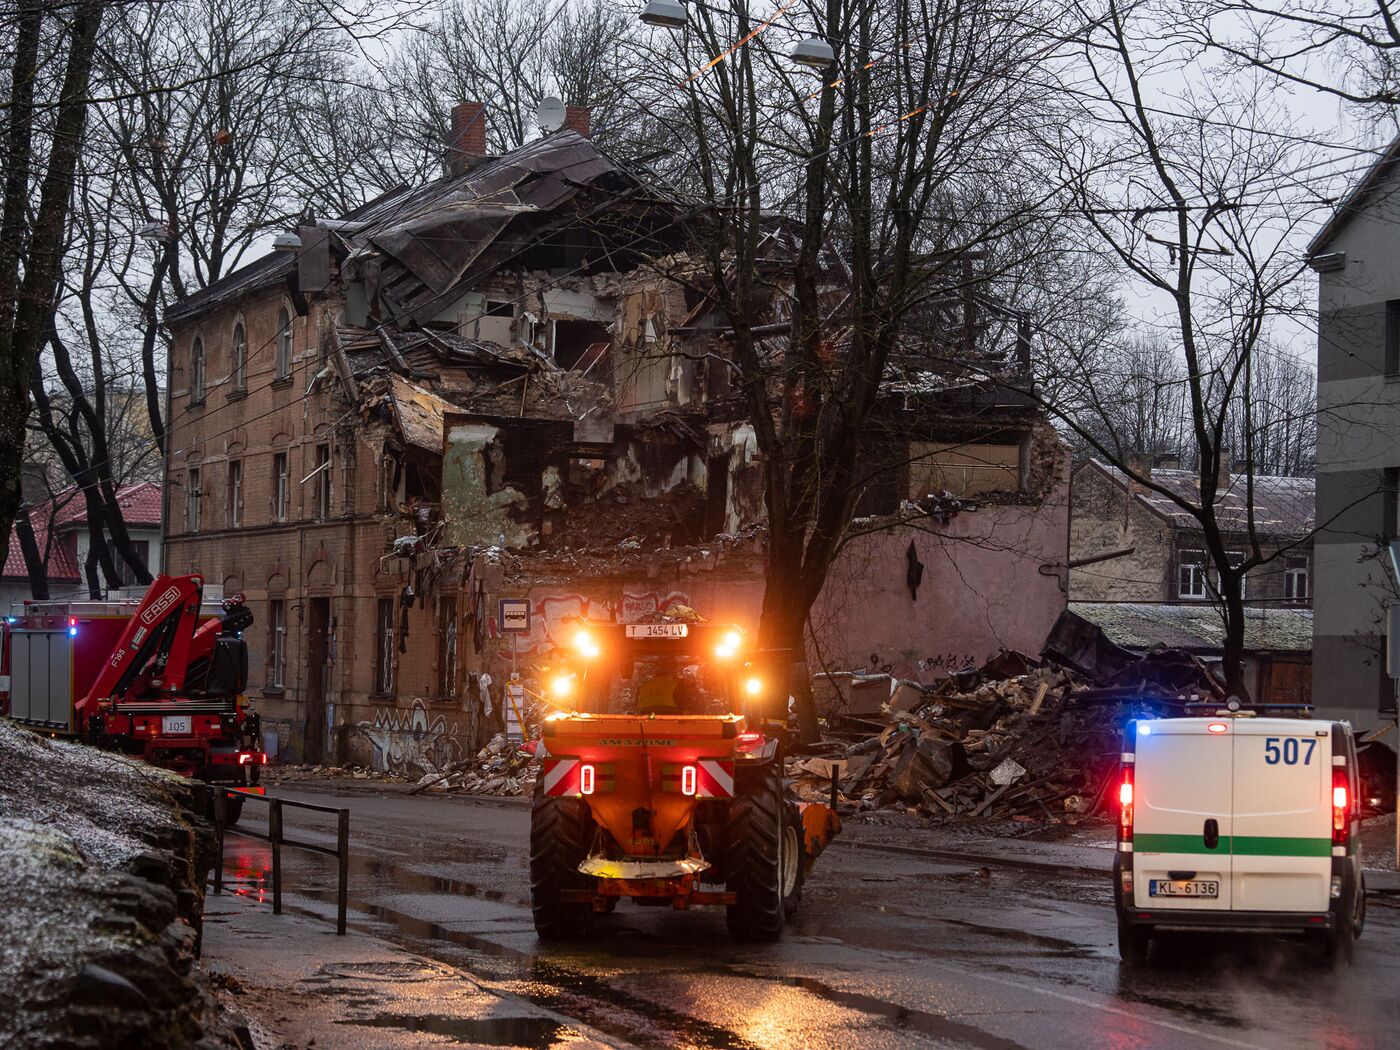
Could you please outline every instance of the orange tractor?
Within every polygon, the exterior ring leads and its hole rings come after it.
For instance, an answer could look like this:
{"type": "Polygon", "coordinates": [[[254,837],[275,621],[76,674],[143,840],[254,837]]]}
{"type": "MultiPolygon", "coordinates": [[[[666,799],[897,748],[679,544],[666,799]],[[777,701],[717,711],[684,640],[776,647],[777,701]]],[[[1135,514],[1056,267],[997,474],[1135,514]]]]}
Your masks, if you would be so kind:
{"type": "Polygon", "coordinates": [[[783,757],[787,701],[785,652],[746,653],[743,631],[706,623],[578,624],[566,665],[557,669],[549,688],[556,711],[544,721],[532,815],[530,864],[533,914],[538,935],[549,940],[584,934],[596,913],[611,911],[620,899],[683,910],[695,905],[725,905],[730,933],[743,940],[775,940],[798,907],[805,874],[841,825],[833,806],[797,800],[783,785],[783,757]]]}

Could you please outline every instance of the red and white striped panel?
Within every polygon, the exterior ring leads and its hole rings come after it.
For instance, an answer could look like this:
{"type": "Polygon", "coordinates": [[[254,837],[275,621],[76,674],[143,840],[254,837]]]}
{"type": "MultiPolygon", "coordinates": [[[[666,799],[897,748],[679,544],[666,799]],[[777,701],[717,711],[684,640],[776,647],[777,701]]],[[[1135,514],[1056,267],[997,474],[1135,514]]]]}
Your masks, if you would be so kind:
{"type": "Polygon", "coordinates": [[[579,767],[582,762],[576,758],[563,758],[559,759],[544,759],[540,775],[544,792],[547,796],[556,797],[581,794],[579,767]]]}
{"type": "Polygon", "coordinates": [[[697,784],[696,797],[709,798],[728,798],[734,796],[734,762],[730,760],[700,759],[697,763],[697,784]]]}

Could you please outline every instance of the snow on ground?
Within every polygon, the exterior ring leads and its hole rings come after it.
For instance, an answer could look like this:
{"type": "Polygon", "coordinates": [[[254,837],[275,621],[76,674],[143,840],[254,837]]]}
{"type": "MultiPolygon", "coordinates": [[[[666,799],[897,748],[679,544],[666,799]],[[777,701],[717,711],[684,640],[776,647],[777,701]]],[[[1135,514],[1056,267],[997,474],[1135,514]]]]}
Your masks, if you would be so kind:
{"type": "MultiPolygon", "coordinates": [[[[164,771],[77,744],[45,739],[0,720],[0,871],[0,989],[0,1045],[61,1045],[72,1017],[69,1000],[85,986],[104,981],[106,971],[93,971],[93,964],[133,975],[145,961],[159,962],[166,950],[156,944],[175,911],[175,894],[167,887],[131,874],[135,868],[189,867],[191,837],[186,815],[175,794],[181,780],[164,771]],[[186,842],[183,857],[170,846],[186,842]],[[146,922],[156,922],[160,928],[143,929],[146,922]]],[[[133,987],[133,998],[150,997],[133,987]]]]}

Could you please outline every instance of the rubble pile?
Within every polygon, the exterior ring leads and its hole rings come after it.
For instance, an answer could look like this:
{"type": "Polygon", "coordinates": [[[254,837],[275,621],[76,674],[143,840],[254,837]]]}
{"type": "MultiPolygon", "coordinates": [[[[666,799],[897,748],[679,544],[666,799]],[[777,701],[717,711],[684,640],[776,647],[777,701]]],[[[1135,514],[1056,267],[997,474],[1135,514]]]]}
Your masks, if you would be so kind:
{"type": "Polygon", "coordinates": [[[1075,821],[1104,810],[1119,759],[1122,725],[1129,716],[1161,713],[1160,705],[1149,700],[1107,701],[1080,675],[1053,665],[1039,666],[1017,655],[1010,668],[1023,672],[999,678],[994,672],[1007,670],[1005,657],[976,672],[959,673],[928,689],[909,682],[895,683],[879,719],[840,717],[831,720],[839,735],[824,744],[825,756],[789,760],[787,772],[800,796],[813,801],[830,799],[834,774],[838,803],[859,812],[890,808],[931,817],[1075,821]],[[862,727],[878,728],[872,736],[859,732],[862,727]]]}
{"type": "Polygon", "coordinates": [[[367,766],[353,765],[344,766],[314,765],[271,765],[263,774],[262,780],[267,783],[323,779],[355,779],[402,782],[409,779],[397,772],[377,770],[367,766]]]}
{"type": "Polygon", "coordinates": [[[478,795],[513,796],[532,795],[538,766],[534,763],[534,741],[522,746],[511,741],[503,734],[497,734],[487,745],[470,758],[454,762],[438,773],[424,775],[413,788],[413,794],[425,791],[458,793],[478,795]]]}

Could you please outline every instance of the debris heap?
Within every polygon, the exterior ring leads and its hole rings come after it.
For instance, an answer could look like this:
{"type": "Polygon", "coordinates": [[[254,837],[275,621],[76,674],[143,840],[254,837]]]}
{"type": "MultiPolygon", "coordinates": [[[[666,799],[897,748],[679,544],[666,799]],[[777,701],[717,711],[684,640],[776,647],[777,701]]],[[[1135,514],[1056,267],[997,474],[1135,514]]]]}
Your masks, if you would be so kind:
{"type": "Polygon", "coordinates": [[[424,791],[449,792],[479,795],[516,796],[532,794],[538,766],[533,763],[535,742],[531,741],[522,746],[509,740],[505,734],[498,734],[472,757],[454,762],[438,773],[425,775],[413,788],[412,794],[424,791]]]}
{"type": "Polygon", "coordinates": [[[960,673],[928,689],[909,682],[895,683],[878,720],[847,716],[832,718],[833,736],[822,745],[820,757],[790,759],[787,770],[799,795],[810,800],[830,800],[834,774],[838,803],[857,812],[888,808],[940,818],[1032,819],[1073,822],[1106,809],[1119,760],[1122,726],[1128,718],[1163,714],[1177,700],[1130,697],[1095,687],[1075,672],[1053,665],[1039,666],[1016,654],[1005,654],[978,671],[960,673]]]}

